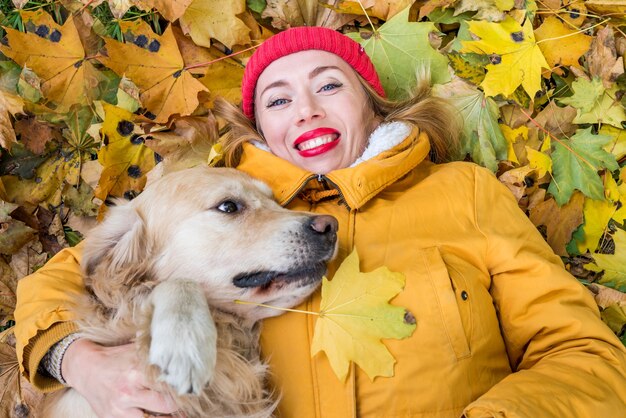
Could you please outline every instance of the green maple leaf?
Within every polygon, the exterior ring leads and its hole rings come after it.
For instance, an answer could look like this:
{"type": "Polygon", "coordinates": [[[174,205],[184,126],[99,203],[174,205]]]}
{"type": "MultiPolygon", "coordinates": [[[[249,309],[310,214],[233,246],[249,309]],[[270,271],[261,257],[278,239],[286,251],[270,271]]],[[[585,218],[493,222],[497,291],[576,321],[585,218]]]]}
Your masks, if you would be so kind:
{"type": "Polygon", "coordinates": [[[437,96],[447,98],[458,109],[464,120],[460,151],[462,153],[456,157],[463,159],[468,153],[473,161],[486,167],[495,172],[497,168],[498,160],[503,160],[507,158],[508,144],[499,126],[498,121],[499,110],[497,104],[490,98],[485,97],[484,93],[460,79],[456,78],[451,82],[444,85],[435,85],[432,92],[437,96]]]}
{"type": "Polygon", "coordinates": [[[401,273],[393,273],[383,266],[369,273],[360,272],[358,255],[355,249],[343,262],[337,271],[332,281],[323,280],[322,291],[322,299],[311,348],[312,356],[324,350],[336,375],[344,382],[348,372],[350,361],[354,361],[372,380],[377,376],[393,377],[394,358],[380,340],[384,338],[402,339],[411,335],[416,328],[415,319],[403,307],[391,305],[387,302],[404,288],[405,278],[401,273]]]}
{"type": "Polygon", "coordinates": [[[623,105],[616,99],[617,87],[613,87],[606,90],[600,78],[595,78],[590,81],[580,78],[572,83],[572,87],[574,94],[570,97],[559,99],[560,103],[571,105],[577,109],[577,115],[573,122],[578,124],[593,123],[603,123],[622,128],[622,122],[626,120],[626,113],[623,105]]]}
{"type": "Polygon", "coordinates": [[[596,171],[606,168],[616,171],[619,167],[614,156],[603,149],[605,144],[611,141],[611,137],[603,135],[594,135],[590,128],[583,130],[577,130],[576,134],[569,140],[564,139],[554,143],[554,150],[552,154],[553,164],[553,179],[547,191],[552,194],[560,206],[568,202],[574,190],[577,189],[590,198],[598,200],[604,200],[604,186],[596,171]]]}
{"type": "Polygon", "coordinates": [[[626,293],[626,232],[618,228],[613,236],[615,247],[615,254],[593,254],[594,262],[584,265],[586,269],[597,272],[605,271],[603,275],[599,281],[599,283],[626,293]]]}
{"type": "Polygon", "coordinates": [[[492,63],[486,66],[487,74],[481,85],[487,96],[495,96],[499,94],[510,96],[520,84],[530,97],[534,97],[536,92],[541,90],[541,74],[542,68],[550,68],[536,42],[534,36],[531,22],[527,20],[523,27],[509,15],[505,20],[499,23],[494,23],[483,21],[476,21],[468,22],[471,32],[481,39],[474,41],[462,42],[463,46],[462,53],[471,52],[490,56],[492,63]]]}
{"type": "Polygon", "coordinates": [[[445,83],[450,79],[447,67],[447,58],[431,47],[429,40],[429,33],[438,32],[433,22],[408,22],[409,8],[406,8],[389,20],[378,29],[372,32],[363,30],[360,32],[347,35],[361,44],[371,59],[378,73],[387,96],[392,99],[398,99],[407,97],[416,84],[416,72],[421,68],[426,68],[430,70],[431,79],[432,83],[445,83]]]}

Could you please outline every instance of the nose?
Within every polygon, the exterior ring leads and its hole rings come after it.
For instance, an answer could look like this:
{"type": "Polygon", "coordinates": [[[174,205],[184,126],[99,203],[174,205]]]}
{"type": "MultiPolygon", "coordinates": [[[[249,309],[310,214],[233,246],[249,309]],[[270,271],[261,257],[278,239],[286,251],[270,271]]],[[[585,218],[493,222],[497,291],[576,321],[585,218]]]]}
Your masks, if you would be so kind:
{"type": "Polygon", "coordinates": [[[300,95],[298,102],[297,120],[299,125],[316,119],[325,117],[325,113],[323,108],[320,103],[316,99],[312,93],[307,92],[300,95]]]}
{"type": "Polygon", "coordinates": [[[320,215],[312,217],[310,225],[313,231],[321,235],[333,235],[337,233],[338,227],[338,221],[334,217],[327,215],[320,215]]]}

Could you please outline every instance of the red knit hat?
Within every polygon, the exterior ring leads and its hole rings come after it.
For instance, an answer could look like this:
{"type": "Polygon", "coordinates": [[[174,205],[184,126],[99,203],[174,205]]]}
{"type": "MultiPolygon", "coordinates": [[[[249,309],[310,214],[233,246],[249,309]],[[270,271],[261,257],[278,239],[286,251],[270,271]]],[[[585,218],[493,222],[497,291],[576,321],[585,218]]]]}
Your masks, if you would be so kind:
{"type": "Polygon", "coordinates": [[[340,57],[354,69],[380,96],[385,97],[385,93],[373,64],[359,43],[344,35],[332,29],[320,27],[294,27],[281,32],[269,38],[260,45],[249,60],[245,68],[242,84],[242,108],[245,115],[250,119],[254,120],[254,94],[258,79],[267,66],[279,58],[295,53],[308,50],[320,50],[332,53],[340,57]]]}

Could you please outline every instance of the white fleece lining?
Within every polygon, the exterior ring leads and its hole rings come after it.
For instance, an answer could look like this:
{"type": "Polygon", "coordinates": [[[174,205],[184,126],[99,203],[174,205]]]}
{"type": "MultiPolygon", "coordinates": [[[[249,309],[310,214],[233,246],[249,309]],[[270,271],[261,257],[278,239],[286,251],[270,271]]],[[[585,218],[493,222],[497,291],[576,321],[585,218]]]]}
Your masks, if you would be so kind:
{"type": "MultiPolygon", "coordinates": [[[[396,121],[388,123],[380,124],[371,134],[369,138],[367,147],[362,154],[350,167],[354,167],[400,144],[411,133],[411,126],[405,123],[396,121]]],[[[264,143],[257,141],[251,141],[253,145],[260,149],[271,153],[270,148],[264,143]]]]}
{"type": "Polygon", "coordinates": [[[366,148],[363,153],[350,167],[354,167],[366,161],[371,159],[384,152],[400,144],[411,133],[411,128],[408,124],[401,122],[392,122],[390,123],[380,124],[371,134],[366,148]]]}

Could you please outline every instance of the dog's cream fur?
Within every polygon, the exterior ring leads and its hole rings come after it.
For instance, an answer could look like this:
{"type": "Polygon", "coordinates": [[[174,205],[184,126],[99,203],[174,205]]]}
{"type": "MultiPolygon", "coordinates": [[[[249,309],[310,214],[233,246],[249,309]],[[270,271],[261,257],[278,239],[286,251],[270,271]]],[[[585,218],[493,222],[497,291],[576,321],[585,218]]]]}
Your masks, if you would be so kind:
{"type": "MultiPolygon", "coordinates": [[[[166,382],[182,411],[189,417],[269,417],[276,405],[276,398],[265,387],[266,365],[258,358],[259,319],[281,314],[278,310],[233,302],[240,300],[285,307],[295,306],[310,295],[319,284],[326,263],[335,253],[337,224],[334,218],[285,210],[275,203],[267,186],[235,170],[201,167],[170,174],[155,182],[133,201],[112,207],[106,219],[86,240],[82,264],[89,296],[80,307],[81,335],[103,345],[118,345],[134,340],[148,371],[155,380],[166,382]]],[[[75,390],[67,389],[48,399],[46,417],[85,418],[95,416],[86,402],[75,390]]]]}

